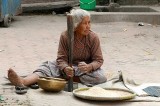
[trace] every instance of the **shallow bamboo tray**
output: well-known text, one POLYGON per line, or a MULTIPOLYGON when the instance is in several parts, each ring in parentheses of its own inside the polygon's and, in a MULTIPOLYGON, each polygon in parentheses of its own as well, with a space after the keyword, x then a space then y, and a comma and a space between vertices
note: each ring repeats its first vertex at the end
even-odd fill
POLYGON ((89 94, 89 96, 86 91, 87 91, 91 88, 78 88, 80 89, 76 89, 73 91, 73 95, 80 98, 89 100, 104 101, 116 101, 125 100, 132 99, 137 95, 133 92, 128 90, 116 88, 104 88, 104 90, 106 90, 108 92, 107 94, 103 96, 96 93, 96 90, 95 93, 92 95, 89 94), (124 95, 116 96, 111 96, 111 94, 112 93, 115 92, 116 93, 121 92, 122 95, 124 92, 124 95), (109 95, 109 91, 110 93, 109 95), (111 91, 113 92, 111 92, 110 91, 111 91))

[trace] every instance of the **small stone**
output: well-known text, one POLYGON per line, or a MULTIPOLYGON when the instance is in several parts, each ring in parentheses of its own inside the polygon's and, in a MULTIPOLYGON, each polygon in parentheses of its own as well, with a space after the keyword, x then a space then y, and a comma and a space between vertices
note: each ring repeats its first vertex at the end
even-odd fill
POLYGON ((127 29, 123 29, 123 31, 127 31, 127 29))
POLYGON ((2 97, 0 94, 0 101, 4 101, 3 95, 2 97))
POLYGON ((138 26, 144 26, 144 25, 141 21, 140 23, 139 21, 138 26))

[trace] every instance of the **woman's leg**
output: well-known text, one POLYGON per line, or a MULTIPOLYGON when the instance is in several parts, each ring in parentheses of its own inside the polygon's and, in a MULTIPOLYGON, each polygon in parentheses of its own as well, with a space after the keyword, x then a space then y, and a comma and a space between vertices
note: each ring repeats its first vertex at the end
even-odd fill
POLYGON ((43 64, 39 66, 37 70, 36 70, 31 74, 24 78, 21 77, 17 75, 17 74, 13 69, 9 69, 8 72, 8 77, 11 83, 16 86, 27 86, 33 84, 37 82, 39 77, 60 77, 61 75, 61 74, 57 66, 55 61, 53 62, 47 61, 43 63, 41 63, 43 64))
POLYGON ((26 86, 28 86, 37 82, 39 77, 37 74, 33 73, 29 75, 23 79, 23 84, 26 86))
POLYGON ((86 85, 91 86, 103 83, 107 81, 107 79, 104 74, 102 69, 96 69, 98 70, 91 72, 93 73, 87 73, 84 75, 80 77, 81 82, 86 85))
POLYGON ((11 83, 16 86, 28 86, 29 85, 37 82, 39 77, 38 75, 34 73, 29 75, 24 78, 21 77, 17 75, 17 74, 13 69, 9 69, 8 72, 8 78, 11 83))

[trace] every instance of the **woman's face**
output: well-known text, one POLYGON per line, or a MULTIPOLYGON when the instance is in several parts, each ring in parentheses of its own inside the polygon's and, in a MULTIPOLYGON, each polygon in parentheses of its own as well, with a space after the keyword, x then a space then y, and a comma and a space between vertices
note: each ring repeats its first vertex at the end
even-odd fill
POLYGON ((85 36, 89 34, 90 28, 91 27, 90 22, 90 18, 91 17, 87 16, 83 18, 81 23, 76 27, 76 32, 80 35, 81 35, 85 36))

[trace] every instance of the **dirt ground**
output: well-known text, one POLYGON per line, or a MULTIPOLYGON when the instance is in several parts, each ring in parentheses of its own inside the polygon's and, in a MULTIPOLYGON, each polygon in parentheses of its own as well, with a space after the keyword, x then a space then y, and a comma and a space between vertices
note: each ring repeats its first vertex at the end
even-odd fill
MULTIPOLYGON (((31 15, 17 16, 9 28, 0 27, 0 77, 1 83, 0 87, 2 96, 7 96, 7 98, 14 98, 12 99, 7 99, 8 105, 14 106, 12 101, 14 101, 15 106, 19 105, 23 105, 30 106, 28 105, 38 106, 38 101, 32 102, 35 100, 28 100, 30 94, 26 95, 16 96, 20 99, 14 99, 16 95, 12 89, 11 92, 7 92, 7 87, 11 87, 6 84, 7 82, 4 78, 7 74, 7 69, 11 67, 16 70, 19 75, 26 75, 30 73, 34 70, 43 62, 49 60, 55 60, 57 51, 58 43, 59 38, 62 31, 66 30, 66 17, 63 15, 48 15, 31 15), (15 103, 16 100, 21 101, 21 103, 17 102, 15 103)), ((107 74, 111 72, 116 72, 120 70, 128 71, 135 76, 143 78, 142 82, 159 82, 160 70, 160 26, 158 25, 154 26, 146 23, 144 23, 144 26, 138 26, 138 23, 122 22, 114 22, 110 23, 92 23, 92 30, 98 34, 100 38, 102 49, 104 57, 104 63, 102 67, 107 74)), ((87 101, 80 101, 71 104, 65 100, 64 103, 55 101, 57 105, 55 106, 62 106, 65 102, 67 106, 78 105, 82 105, 86 106, 93 105, 109 105, 130 106, 139 106, 143 105, 148 106, 158 106, 160 102, 147 102, 113 103, 92 103, 94 102, 88 103, 87 101), (85 102, 81 104, 80 102, 85 102)), ((48 103, 48 104, 42 106, 50 106, 51 101, 50 102, 45 101, 44 103, 42 100, 39 104, 48 103)), ((4 102, 1 104, 5 104, 4 102)))

